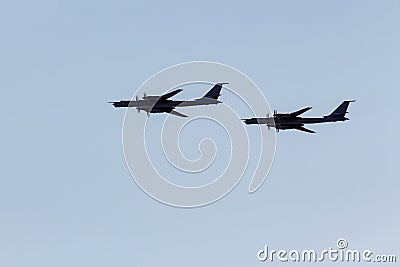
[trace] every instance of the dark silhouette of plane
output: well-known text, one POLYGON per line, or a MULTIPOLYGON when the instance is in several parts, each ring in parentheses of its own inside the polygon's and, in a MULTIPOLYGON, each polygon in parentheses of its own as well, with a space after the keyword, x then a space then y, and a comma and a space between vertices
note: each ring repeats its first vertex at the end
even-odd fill
POLYGON ((135 100, 122 100, 118 102, 108 102, 114 105, 113 106, 117 108, 124 107, 133 107, 137 109, 140 114, 141 110, 145 111, 149 116, 149 113, 169 113, 178 116, 183 117, 187 117, 187 116, 174 110, 177 107, 184 107, 206 105, 223 103, 217 99, 221 95, 220 92, 224 84, 229 84, 227 83, 218 83, 213 86, 209 92, 202 97, 197 99, 185 101, 181 100, 174 100, 168 99, 182 91, 182 89, 178 89, 160 96, 148 96, 144 93, 143 99, 139 99, 137 95, 135 100))
POLYGON ((309 133, 315 133, 315 132, 304 127, 303 128, 304 124, 310 124, 332 122, 350 120, 345 117, 349 104, 355 100, 350 101, 344 101, 330 114, 326 116, 322 117, 317 117, 303 118, 299 116, 313 107, 307 107, 292 113, 278 113, 275 109, 272 118, 268 115, 264 118, 258 118, 242 119, 247 124, 264 124, 268 126, 268 130, 272 127, 276 128, 276 131, 279 132, 279 130, 294 129, 302 131, 309 133))

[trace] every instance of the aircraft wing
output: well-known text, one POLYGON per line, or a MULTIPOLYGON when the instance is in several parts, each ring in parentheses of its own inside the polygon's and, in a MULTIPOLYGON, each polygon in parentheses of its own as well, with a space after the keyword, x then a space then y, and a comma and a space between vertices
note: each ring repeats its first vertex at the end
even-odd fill
POLYGON ((292 117, 296 117, 304 113, 312 108, 313 107, 307 107, 305 108, 304 108, 295 112, 293 112, 289 114, 291 118, 292 117))
POLYGON ((293 128, 295 129, 309 133, 315 133, 315 132, 306 128, 302 126, 297 126, 293 128))
POLYGON ((183 90, 181 89, 177 89, 169 93, 167 93, 161 96, 159 100, 166 100, 177 94, 183 90))
POLYGON ((182 117, 188 117, 188 116, 178 112, 174 110, 173 109, 170 113, 169 111, 170 114, 182 117))

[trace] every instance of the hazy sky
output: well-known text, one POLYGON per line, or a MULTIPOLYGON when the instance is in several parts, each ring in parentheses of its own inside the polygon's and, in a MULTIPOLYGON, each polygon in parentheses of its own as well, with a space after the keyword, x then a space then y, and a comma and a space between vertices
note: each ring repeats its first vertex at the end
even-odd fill
POLYGON ((173 1, 137 3, 132 1, 50 1, 1 1, 0 6, 0 67, 1 111, 0 156, 0 266, 258 266, 272 264, 258 262, 256 254, 265 244, 274 249, 328 249, 341 237, 346 238, 351 249, 370 249, 379 254, 395 254, 400 258, 398 150, 400 82, 400 1, 263 1, 251 3, 227 1, 199 1, 195 3, 173 1), (251 177, 247 177, 226 197, 212 205, 196 209, 180 209, 163 205, 144 194, 130 177, 123 157, 121 136, 124 111, 115 109, 106 102, 130 97, 149 76, 169 66, 193 60, 210 60, 230 65, 242 71, 257 83, 274 109, 291 111, 308 106, 315 107, 305 115, 328 115, 343 99, 357 99, 350 107, 349 122, 309 126, 318 133, 313 135, 295 131, 286 131, 278 133, 275 163, 267 180, 255 194, 248 194, 247 190, 251 177))

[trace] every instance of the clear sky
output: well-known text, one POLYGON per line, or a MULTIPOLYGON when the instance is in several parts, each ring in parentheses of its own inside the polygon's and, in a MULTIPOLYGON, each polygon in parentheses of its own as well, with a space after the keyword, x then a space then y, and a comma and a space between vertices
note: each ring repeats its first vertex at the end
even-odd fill
POLYGON ((398 150, 400 82, 400 1, 262 1, 250 3, 231 1, 159 1, 40 1, 1 1, 0 6, 0 69, 1 109, 0 157, 0 266, 260 266, 255 253, 265 245, 278 249, 326 249, 343 236, 353 249, 370 249, 378 253, 400 255, 398 150), (106 102, 131 97, 138 87, 153 74, 168 66, 192 60, 210 60, 230 65, 242 71, 257 83, 274 109, 291 111, 308 106, 315 107, 305 115, 328 115, 343 99, 357 99, 349 108, 350 122, 310 126, 317 134, 288 131, 278 133, 275 163, 267 180, 255 194, 249 195, 247 190, 251 177, 245 177, 229 195, 213 205, 197 209, 179 209, 160 204, 144 194, 131 178, 124 162, 121 136, 124 111, 115 109, 106 102))

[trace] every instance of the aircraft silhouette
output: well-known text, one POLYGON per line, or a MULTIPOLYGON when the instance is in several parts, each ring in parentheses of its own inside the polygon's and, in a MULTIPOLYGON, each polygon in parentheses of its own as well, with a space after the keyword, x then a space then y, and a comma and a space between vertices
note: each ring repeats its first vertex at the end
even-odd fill
POLYGON ((307 107, 292 113, 278 113, 275 109, 272 118, 268 115, 264 118, 258 118, 242 119, 247 124, 264 124, 268 126, 268 130, 272 127, 276 128, 276 131, 279 132, 279 130, 294 129, 302 131, 309 133, 315 133, 315 132, 304 127, 303 128, 304 124, 310 124, 332 122, 350 120, 345 117, 348 107, 351 102, 355 102, 355 100, 349 101, 344 101, 330 114, 326 116, 322 117, 315 117, 303 118, 299 116, 313 107, 307 107))
POLYGON ((217 99, 221 95, 220 92, 224 84, 229 84, 227 83, 218 83, 213 86, 209 92, 202 97, 197 99, 185 101, 181 100, 174 100, 168 99, 182 91, 182 89, 178 89, 160 96, 147 96, 145 92, 142 99, 140 99, 136 96, 135 100, 122 100, 118 102, 108 102, 114 105, 113 106, 117 108, 124 107, 133 107, 137 109, 139 114, 141 110, 146 111, 149 116, 149 113, 169 113, 178 116, 183 117, 187 117, 187 116, 174 110, 177 107, 184 107, 206 105, 223 103, 217 99))

